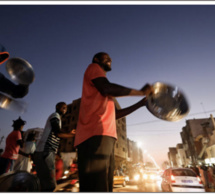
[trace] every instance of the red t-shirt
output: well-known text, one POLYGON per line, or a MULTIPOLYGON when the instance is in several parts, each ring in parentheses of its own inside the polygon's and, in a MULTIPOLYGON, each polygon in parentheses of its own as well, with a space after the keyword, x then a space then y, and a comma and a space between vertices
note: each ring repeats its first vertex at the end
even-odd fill
POLYGON ((93 136, 100 135, 110 136, 116 138, 117 138, 116 128, 115 111, 115 106, 112 97, 104 96, 97 90, 92 82, 93 79, 100 77, 106 77, 104 70, 96 63, 90 64, 85 72, 84 76, 81 101, 79 113, 79 118, 76 131, 75 141, 74 145, 76 146, 93 136))
POLYGON ((20 147, 21 146, 17 144, 18 139, 19 140, 22 140, 21 132, 17 130, 18 131, 12 131, 8 136, 6 139, 6 147, 4 152, 2 156, 3 158, 7 158, 15 160, 18 158, 18 154, 20 147))

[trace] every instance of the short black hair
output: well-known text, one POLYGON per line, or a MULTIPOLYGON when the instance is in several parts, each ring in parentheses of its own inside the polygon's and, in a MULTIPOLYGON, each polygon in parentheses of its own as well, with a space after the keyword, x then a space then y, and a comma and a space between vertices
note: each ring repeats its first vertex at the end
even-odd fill
POLYGON ((26 121, 22 120, 20 116, 17 120, 13 120, 13 124, 12 127, 15 127, 13 128, 17 130, 20 129, 20 127, 26 124, 26 121))
POLYGON ((100 58, 104 55, 109 55, 105 52, 100 52, 96 54, 95 54, 92 60, 93 63, 96 63, 95 58, 101 59, 100 58))
POLYGON ((67 105, 65 102, 58 102, 56 105, 56 110, 59 110, 62 106, 67 105))

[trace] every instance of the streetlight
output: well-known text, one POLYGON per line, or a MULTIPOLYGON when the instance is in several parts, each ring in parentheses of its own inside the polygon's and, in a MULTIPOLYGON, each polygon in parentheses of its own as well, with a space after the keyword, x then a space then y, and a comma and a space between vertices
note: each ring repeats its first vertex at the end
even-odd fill
POLYGON ((137 142, 138 149, 139 148, 140 148, 142 144, 142 142, 137 142))

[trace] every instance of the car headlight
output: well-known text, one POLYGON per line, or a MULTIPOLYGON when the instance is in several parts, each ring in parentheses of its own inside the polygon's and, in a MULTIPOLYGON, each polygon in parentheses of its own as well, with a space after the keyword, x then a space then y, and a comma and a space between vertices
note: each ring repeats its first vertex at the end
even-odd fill
POLYGON ((69 171, 67 169, 64 173, 65 175, 69 173, 69 171))
POLYGON ((140 175, 138 174, 137 173, 134 177, 134 180, 138 181, 140 179, 140 175))
POLYGON ((129 181, 129 176, 126 176, 125 179, 125 181, 129 181))
POLYGON ((150 175, 150 177, 153 181, 155 179, 155 175, 150 175))
POLYGON ((66 179, 67 177, 68 176, 63 176, 62 179, 66 179))

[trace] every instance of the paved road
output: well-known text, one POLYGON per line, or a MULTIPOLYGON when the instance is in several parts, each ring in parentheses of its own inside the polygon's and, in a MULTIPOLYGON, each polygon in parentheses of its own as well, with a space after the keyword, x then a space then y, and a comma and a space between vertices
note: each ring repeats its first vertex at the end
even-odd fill
POLYGON ((160 185, 160 182, 156 182, 154 183, 147 183, 144 185, 139 186, 135 185, 126 185, 126 187, 122 187, 121 185, 115 185, 113 189, 113 192, 162 192, 160 185))
MULTIPOLYGON (((154 182, 150 183, 146 183, 142 185, 126 185, 126 187, 122 187, 122 185, 115 185, 113 189, 113 192, 161 192, 160 182, 154 182)), ((62 192, 69 192, 74 191, 72 192, 77 192, 79 191, 78 187, 74 188, 71 188, 71 185, 68 185, 69 183, 70 182, 66 183, 65 181, 65 183, 58 185, 55 191, 62 192)))

